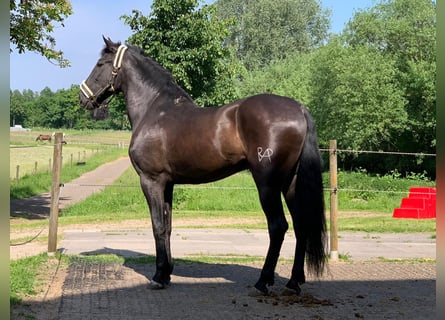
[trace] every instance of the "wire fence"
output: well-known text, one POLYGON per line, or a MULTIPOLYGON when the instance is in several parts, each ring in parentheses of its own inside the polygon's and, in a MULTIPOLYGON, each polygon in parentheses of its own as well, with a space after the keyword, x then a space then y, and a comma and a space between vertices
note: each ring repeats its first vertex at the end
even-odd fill
MULTIPOLYGON (((357 154, 373 154, 388 155, 411 156, 420 157, 418 156, 436 157, 436 154, 422 153, 395 152, 379 151, 355 150, 331 149, 320 149, 320 152, 348 153, 357 154)), ((204 189, 227 190, 238 190, 243 191, 250 190, 254 191, 258 189, 253 186, 218 186, 206 184, 200 185, 178 185, 174 188, 181 189, 204 189)), ((125 188, 140 188, 140 184, 105 184, 75 183, 69 182, 62 185, 80 187, 102 187, 125 188)), ((354 189, 337 187, 335 192, 339 192, 374 193, 387 193, 405 195, 408 191, 385 190, 365 189, 354 189)), ((30 239, 19 243, 10 244, 10 246, 17 246, 24 245, 33 241, 39 236, 46 227, 45 226, 34 236, 30 239)), ((332 188, 324 188, 324 192, 332 192, 332 188)))
MULTIPOLYGON (((424 153, 395 152, 361 150, 339 149, 320 148, 320 152, 328 152, 332 151, 338 153, 365 154, 392 155, 420 157, 418 156, 436 157, 436 154, 424 153)), ((253 186, 216 186, 208 184, 203 184, 199 185, 175 185, 176 189, 198 189, 235 190, 245 191, 252 190, 256 191, 258 189, 253 186)), ((386 190, 364 189, 355 189, 338 187, 337 191, 361 193, 365 192, 368 193, 381 193, 398 194, 403 195, 407 193, 407 191, 386 190)), ((106 184, 80 184, 64 183, 68 185, 80 187, 108 187, 112 186, 116 188, 140 188, 140 184, 112 184, 114 185, 106 184)), ((324 188, 324 192, 330 192, 332 188, 324 188)))
POLYGON ((326 152, 333 151, 338 153, 342 153, 363 154, 371 154, 392 155, 396 155, 411 156, 420 157, 425 156, 432 157, 436 157, 436 154, 424 153, 417 153, 401 152, 397 152, 377 151, 355 150, 347 149, 337 149, 333 150, 329 149, 318 149, 322 152, 326 152))

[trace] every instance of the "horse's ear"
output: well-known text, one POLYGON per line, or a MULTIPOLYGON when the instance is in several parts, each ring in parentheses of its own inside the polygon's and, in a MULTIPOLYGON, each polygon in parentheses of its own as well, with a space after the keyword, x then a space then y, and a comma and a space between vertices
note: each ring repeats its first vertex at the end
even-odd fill
POLYGON ((107 49, 111 51, 118 45, 116 44, 108 37, 107 39, 103 34, 102 36, 107 49))

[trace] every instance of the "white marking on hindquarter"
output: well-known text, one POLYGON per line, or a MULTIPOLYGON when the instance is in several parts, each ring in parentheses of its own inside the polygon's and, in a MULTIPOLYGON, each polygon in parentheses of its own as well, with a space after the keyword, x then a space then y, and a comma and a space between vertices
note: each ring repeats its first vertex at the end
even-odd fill
POLYGON ((273 150, 270 148, 266 148, 263 152, 263 148, 261 147, 257 147, 258 159, 259 162, 262 162, 263 159, 266 158, 268 159, 271 164, 271 157, 273 154, 273 150))

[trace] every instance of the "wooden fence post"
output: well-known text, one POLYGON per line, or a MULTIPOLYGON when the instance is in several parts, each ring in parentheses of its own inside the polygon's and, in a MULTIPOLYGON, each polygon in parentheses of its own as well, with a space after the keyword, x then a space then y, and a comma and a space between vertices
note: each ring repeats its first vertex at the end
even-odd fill
POLYGON ((53 157, 52 180, 51 194, 50 215, 49 225, 48 248, 48 255, 53 256, 57 249, 57 236, 59 205, 60 181, 62 162, 62 143, 63 133, 59 132, 55 134, 55 139, 53 157))
POLYGON ((20 167, 18 164, 16 167, 16 180, 15 178, 16 182, 16 185, 20 184, 19 183, 19 175, 20 167))
POLYGON ((329 159, 330 181, 330 256, 331 260, 336 261, 338 260, 338 232, 337 218, 338 212, 338 197, 337 174, 337 140, 330 140, 329 151, 329 159))

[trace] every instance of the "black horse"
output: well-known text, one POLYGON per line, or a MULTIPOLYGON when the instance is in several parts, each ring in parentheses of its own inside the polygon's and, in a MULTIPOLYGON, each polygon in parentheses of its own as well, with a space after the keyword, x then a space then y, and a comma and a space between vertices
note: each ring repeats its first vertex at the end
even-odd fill
POLYGON ((123 92, 132 129, 132 134, 129 153, 133 166, 139 175, 142 189, 148 203, 156 245, 156 272, 151 281, 152 287, 163 288, 169 284, 173 267, 170 248, 170 239, 172 224, 172 201, 174 185, 204 183, 224 178, 245 169, 250 170, 257 187, 261 204, 267 219, 270 243, 265 262, 259 280, 254 286, 263 293, 269 292, 267 286, 274 284, 274 273, 285 233, 288 227, 281 200, 283 194, 293 221, 297 242, 291 278, 286 286, 299 294, 301 290, 299 285, 305 282, 304 262, 306 257, 309 271, 318 276, 324 271, 326 256, 326 238, 321 163, 314 121, 305 107, 294 99, 268 94, 262 94, 242 99, 220 107, 201 108, 197 106, 186 92, 176 84, 170 73, 136 47, 115 43, 104 37, 105 46, 97 63, 88 78, 82 82, 79 95, 81 104, 88 109, 97 109, 110 96, 118 92, 123 92))

